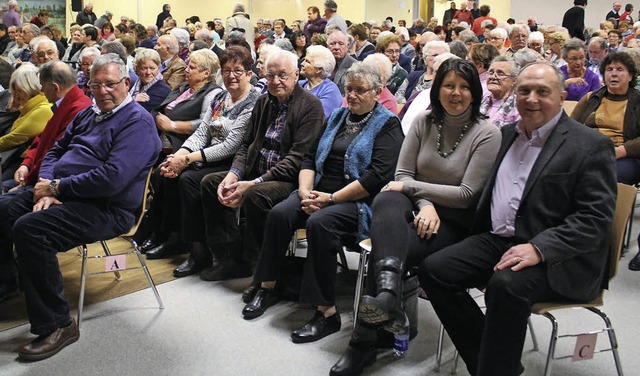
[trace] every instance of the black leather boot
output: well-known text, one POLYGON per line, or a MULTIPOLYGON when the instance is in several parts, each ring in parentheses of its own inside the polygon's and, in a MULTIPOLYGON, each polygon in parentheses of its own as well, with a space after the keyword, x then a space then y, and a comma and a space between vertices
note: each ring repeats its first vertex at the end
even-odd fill
POLYGON ((402 281, 402 277, 403 269, 402 264, 397 257, 386 257, 376 263, 375 267, 377 288, 378 293, 375 297, 367 295, 363 296, 359 310, 359 318, 365 323, 371 325, 377 325, 382 324, 390 320, 390 311, 401 311, 402 281))
POLYGON ((366 325, 359 321, 354 329, 348 348, 343 355, 331 369, 330 376, 352 376, 359 375, 363 372, 364 368, 375 363, 377 354, 375 345, 377 336, 377 329, 366 325))

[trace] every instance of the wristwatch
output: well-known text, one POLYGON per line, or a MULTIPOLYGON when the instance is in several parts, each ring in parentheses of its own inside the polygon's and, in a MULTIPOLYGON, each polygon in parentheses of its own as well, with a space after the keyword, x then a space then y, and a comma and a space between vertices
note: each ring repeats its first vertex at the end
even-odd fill
POLYGON ((49 185, 49 189, 52 196, 57 196, 59 192, 58 191, 57 186, 59 182, 59 180, 58 179, 54 179, 50 181, 49 185))
POLYGON ((184 160, 188 167, 189 164, 190 165, 191 162, 190 159, 189 155, 185 155, 185 156, 184 160))

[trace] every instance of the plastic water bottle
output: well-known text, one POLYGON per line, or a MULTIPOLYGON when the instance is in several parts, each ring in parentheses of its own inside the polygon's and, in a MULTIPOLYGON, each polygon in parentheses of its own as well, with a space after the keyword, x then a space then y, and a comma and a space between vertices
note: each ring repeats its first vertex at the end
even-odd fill
POLYGON ((401 358, 405 357, 409 347, 410 329, 410 325, 409 320, 406 314, 403 311, 402 314, 397 316, 394 326, 394 354, 396 358, 401 358))

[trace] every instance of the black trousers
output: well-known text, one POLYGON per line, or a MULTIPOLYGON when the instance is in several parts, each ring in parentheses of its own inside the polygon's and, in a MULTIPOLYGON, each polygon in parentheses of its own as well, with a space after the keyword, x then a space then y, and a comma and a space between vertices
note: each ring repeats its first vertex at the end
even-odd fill
POLYGON ((245 218, 245 224, 242 232, 237 222, 237 210, 223 205, 218 201, 217 194, 218 186, 226 176, 228 172, 216 172, 203 178, 200 185, 207 243, 213 255, 222 261, 231 260, 241 263, 256 263, 263 240, 263 236, 266 219, 271 209, 277 204, 289 196, 294 188, 292 183, 273 181, 264 182, 253 186, 246 190, 240 208, 245 218))
POLYGON ((285 254, 294 232, 306 224, 307 244, 307 258, 305 263, 300 297, 301 301, 317 306, 335 306, 336 255, 341 245, 341 238, 355 233, 358 229, 358 210, 356 202, 346 202, 325 207, 309 216, 301 210, 300 200, 296 190, 287 199, 277 205, 270 211, 266 222, 264 239, 257 268, 254 277, 255 282, 276 281, 280 277, 279 270, 284 260, 285 254))
POLYGON ((212 164, 197 170, 191 169, 184 170, 178 178, 166 178, 161 175, 159 166, 154 172, 152 178, 152 183, 154 191, 154 198, 150 212, 150 216, 152 223, 152 228, 159 240, 165 241, 172 232, 179 233, 181 239, 186 241, 205 242, 205 228, 202 207, 200 184, 201 180, 207 175, 215 172, 224 171, 229 168, 230 161, 224 161, 217 164, 212 164))
POLYGON ((516 244, 512 238, 505 238, 488 233, 483 233, 466 239, 428 257, 423 264, 420 271, 420 280, 437 314, 466 364, 469 374, 479 376, 514 376, 518 374, 527 325, 531 307, 534 303, 546 301, 567 300, 551 289, 548 282, 545 264, 540 264, 515 272, 508 268, 494 273, 493 268, 508 249, 516 244), (486 286, 485 300, 486 313, 485 315, 465 289, 486 286))
MULTIPOLYGON (((373 212, 370 233, 371 231, 372 251, 370 257, 369 265, 373 266, 378 261, 386 257, 397 257, 403 264, 406 271, 422 262, 429 255, 463 239, 467 233, 467 229, 441 218, 440 230, 429 239, 419 237, 416 230, 407 216, 412 217, 410 213, 415 209, 411 200, 403 193, 391 191, 386 191, 378 194, 374 200, 372 207, 373 212)), ((375 273, 368 273, 367 288, 368 294, 373 295, 377 293, 375 278, 375 273)))
POLYGON ((69 306, 63 291, 63 281, 56 256, 57 252, 65 251, 80 245, 113 238, 130 230, 134 220, 134 215, 124 210, 106 207, 99 202, 64 200, 62 205, 53 205, 45 210, 33 212, 33 189, 27 189, 12 197, 9 202, 2 206, 0 213, 0 243, 4 246, 13 240, 17 252, 21 286, 24 290, 28 315, 31 325, 31 332, 37 335, 46 335, 70 322, 69 306))

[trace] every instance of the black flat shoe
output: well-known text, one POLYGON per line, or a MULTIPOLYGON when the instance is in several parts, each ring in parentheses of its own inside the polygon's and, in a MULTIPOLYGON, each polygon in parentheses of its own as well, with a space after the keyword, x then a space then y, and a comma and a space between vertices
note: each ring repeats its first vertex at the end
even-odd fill
POLYGON ((151 249, 146 252, 146 259, 159 259, 170 258, 174 256, 180 254, 185 253, 190 249, 183 244, 179 242, 166 242, 156 247, 151 249))
POLYGON ((273 289, 270 289, 259 287, 252 301, 244 307, 242 312, 244 319, 248 320, 256 318, 262 315, 266 310, 266 309, 275 304, 278 300, 277 294, 275 293, 273 289))
POLYGON ((303 343, 314 342, 340 330, 341 324, 341 320, 339 312, 337 312, 333 315, 326 318, 322 312, 316 311, 313 318, 304 326, 302 328, 295 331, 291 334, 292 341, 295 343, 303 343))
POLYGON ((145 239, 140 246, 141 250, 140 250, 143 254, 156 247, 160 245, 160 243, 156 237, 153 233, 149 238, 145 239))
POLYGON ((173 274, 174 277, 179 278, 191 275, 196 274, 202 270, 206 266, 196 261, 191 255, 187 260, 174 269, 173 274))
POLYGON ((201 279, 208 281, 219 281, 233 279, 251 277, 253 273, 249 264, 235 262, 231 260, 231 262, 220 263, 216 268, 216 266, 207 269, 201 273, 201 279))
POLYGON ((252 282, 252 284, 243 291, 242 296, 242 301, 247 304, 251 302, 254 298, 257 292, 261 285, 259 282, 252 282))
POLYGON ((364 368, 370 366, 375 363, 377 354, 376 349, 362 349, 350 346, 349 345, 344 354, 330 370, 330 376, 354 376, 359 375, 363 372, 364 368))
POLYGON ((639 271, 640 269, 640 252, 637 253, 630 261, 628 265, 628 268, 633 271, 639 271))

